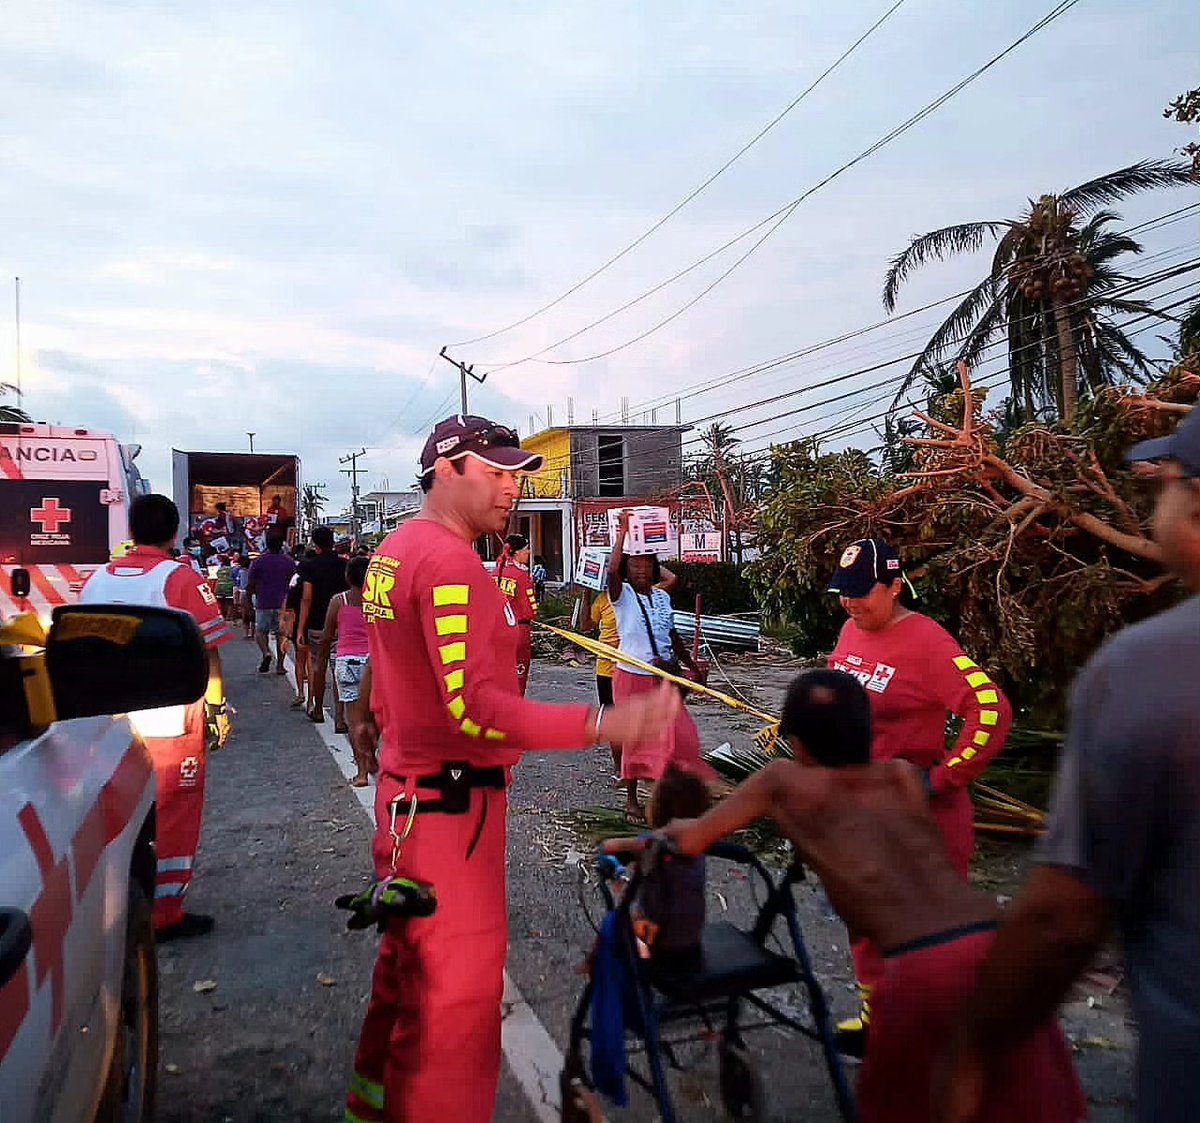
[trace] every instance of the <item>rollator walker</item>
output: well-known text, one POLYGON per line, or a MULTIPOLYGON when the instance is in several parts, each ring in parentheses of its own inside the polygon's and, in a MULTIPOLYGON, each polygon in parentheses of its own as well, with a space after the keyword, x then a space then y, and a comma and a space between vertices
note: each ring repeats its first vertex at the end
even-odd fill
MULTIPOLYGON (((744 1046, 743 1033, 753 1029, 783 1027, 816 1042, 821 1049, 839 1111, 845 1123, 855 1123, 858 1116, 834 1039, 834 1031, 825 994, 814 976, 800 927, 792 887, 806 877, 801 862, 795 861, 775 879, 749 849, 726 841, 710 847, 707 856, 749 868, 749 878, 761 880, 766 896, 752 927, 745 931, 725 920, 706 923, 698 962, 685 972, 640 956, 630 910, 638 896, 646 865, 672 853, 669 842, 653 839, 630 874, 613 855, 598 855, 596 870, 607 913, 613 914, 617 952, 626 979, 625 1044, 629 1061, 644 1053, 645 1073, 629 1062, 625 1076, 654 1096, 663 1123, 676 1123, 677 1118, 666 1079, 667 1067, 682 1071, 676 1050, 679 1045, 718 1039, 721 1102, 731 1118, 756 1121, 768 1119, 763 1083, 744 1046), (765 992, 799 984, 806 990, 811 1025, 802 1022, 764 996, 765 992), (791 944, 792 956, 771 951, 765 943, 781 920, 791 944), (609 882, 627 876, 629 882, 618 900, 609 882), (744 1013, 758 1020, 742 1021, 744 1013)), ((563 1123, 586 1123, 600 1117, 589 1062, 592 1035, 588 1023, 595 983, 590 977, 572 1017, 569 1044, 560 1080, 563 1123)))

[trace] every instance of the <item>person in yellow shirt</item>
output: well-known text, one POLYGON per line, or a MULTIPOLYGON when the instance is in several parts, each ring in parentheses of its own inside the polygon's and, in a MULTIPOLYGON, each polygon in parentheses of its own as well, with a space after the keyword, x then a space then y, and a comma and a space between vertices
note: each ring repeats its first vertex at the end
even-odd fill
MULTIPOLYGON (((619 648, 619 633, 615 613, 606 591, 599 593, 592 602, 590 615, 593 627, 598 630, 598 641, 614 648, 619 648)), ((615 664, 612 660, 598 657, 596 665, 596 689, 598 703, 605 706, 613 705, 613 679, 615 664)), ((658 587, 669 593, 678 584, 678 577, 665 567, 660 566, 660 579, 658 587)), ((615 772, 620 776, 621 760, 621 747, 613 743, 610 747, 615 772)))
MULTIPOLYGON (((619 636, 615 614, 607 593, 602 591, 594 600, 591 607, 591 620, 594 627, 598 629, 599 641, 611 647, 619 647, 619 636)), ((596 666, 596 689, 598 704, 605 706, 613 706, 613 677, 615 666, 614 661, 598 656, 596 666)), ((611 743, 610 747, 615 771, 619 776, 621 761, 621 749, 619 745, 611 743)))

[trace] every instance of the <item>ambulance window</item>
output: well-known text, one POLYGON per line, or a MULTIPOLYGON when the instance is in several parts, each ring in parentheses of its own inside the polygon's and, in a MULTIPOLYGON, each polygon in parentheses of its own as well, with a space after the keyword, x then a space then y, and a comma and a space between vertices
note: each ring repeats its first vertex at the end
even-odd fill
POLYGON ((103 481, 7 480, 0 481, 0 564, 49 565, 97 564, 107 561, 109 554, 109 510, 101 501, 101 493, 108 485, 103 481))

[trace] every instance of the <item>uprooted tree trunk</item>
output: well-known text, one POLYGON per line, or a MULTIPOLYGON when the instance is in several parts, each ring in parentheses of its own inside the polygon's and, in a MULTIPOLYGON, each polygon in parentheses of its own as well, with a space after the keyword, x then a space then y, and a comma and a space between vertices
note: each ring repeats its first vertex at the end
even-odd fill
POLYGON ((773 474, 779 482, 758 510, 755 531, 761 555, 749 572, 766 613, 792 626, 796 652, 815 658, 830 649, 844 616, 823 590, 846 543, 869 536, 885 537, 898 548, 921 593, 921 607, 955 633, 966 650, 996 673, 1035 728, 1060 727, 1069 683, 1086 658, 1116 628, 1166 606, 1183 594, 1161 568, 1161 552, 1148 532, 1153 494, 1140 485, 1122 458, 1131 443, 1167 432, 1200 396, 1200 377, 1176 369, 1144 394, 1105 389, 1077 404, 1073 421, 1052 426, 1031 422, 1002 439, 980 406, 986 393, 974 388, 966 368, 960 365, 959 388, 915 415, 926 432, 903 439, 914 452, 912 470, 895 475, 858 450, 825 454, 810 440, 775 449, 773 474))

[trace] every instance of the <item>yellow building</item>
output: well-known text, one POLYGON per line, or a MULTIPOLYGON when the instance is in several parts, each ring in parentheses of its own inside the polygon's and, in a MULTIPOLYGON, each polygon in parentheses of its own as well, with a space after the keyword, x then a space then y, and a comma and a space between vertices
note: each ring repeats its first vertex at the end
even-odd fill
POLYGON ((541 471, 527 477, 525 494, 531 498, 548 499, 568 499, 572 497, 571 476, 571 434, 569 428, 552 428, 533 435, 522 440, 522 447, 543 456, 545 463, 541 471))
POLYGON ((551 581, 570 581, 580 545, 577 518, 598 517, 607 521, 603 510, 619 502, 640 503, 645 496, 666 494, 679 486, 683 479, 682 436, 688 427, 680 425, 577 426, 552 427, 522 439, 522 447, 545 458, 542 470, 527 477, 518 508, 517 529, 530 540, 532 554, 542 559, 551 581))

